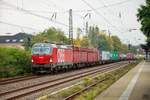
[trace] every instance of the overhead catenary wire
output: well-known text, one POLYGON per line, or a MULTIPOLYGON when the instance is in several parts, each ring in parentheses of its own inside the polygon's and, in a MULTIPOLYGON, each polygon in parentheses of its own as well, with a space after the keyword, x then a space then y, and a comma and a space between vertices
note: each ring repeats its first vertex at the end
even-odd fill
POLYGON ((40 18, 45 19, 57 24, 62 25, 66 27, 70 27, 69 26, 61 22, 52 20, 49 18, 35 13, 29 11, 22 8, 17 7, 14 5, 12 5, 6 2, 2 1, 1 2, 5 4, 6 4, 6 5, 16 9, 20 11, 22 11, 26 13, 40 18))
POLYGON ((110 13, 113 14, 113 12, 108 8, 107 7, 104 1, 102 0, 96 0, 101 3, 102 3, 105 8, 106 6, 106 10, 110 13))
MULTIPOLYGON (((96 10, 100 10, 104 8, 108 8, 116 6, 127 3, 131 1, 134 1, 132 0, 126 0, 119 2, 106 5, 95 8, 93 9, 96 10)), ((94 11, 90 9, 85 9, 83 10, 74 10, 74 12, 81 12, 94 11)))
MULTIPOLYGON (((113 13, 111 9, 108 9, 104 1, 102 0, 96 0, 99 2, 103 4, 106 8, 106 9, 109 13, 113 13)), ((118 16, 115 17, 120 21, 120 24, 121 22, 122 26, 127 26, 125 25, 124 25, 121 19, 122 18, 118 18, 118 16)), ((119 17, 121 17, 121 12, 120 14, 119 12, 120 16, 119 17)), ((124 3, 123 1, 122 3, 124 3)), ((130 1, 131 1, 132 0, 130 0, 130 1)))
MULTIPOLYGON (((24 9, 24 10, 37 13, 56 13, 63 14, 68 13, 68 10, 60 11, 52 11, 40 10, 36 10, 28 9, 24 9)), ((15 9, 7 8, 5 7, 1 7, 0 9, 13 10, 17 10, 15 9)))
POLYGON ((96 0, 99 2, 105 7, 106 7, 106 9, 109 13, 113 14, 113 12, 109 9, 107 7, 104 1, 102 0, 96 0))
MULTIPOLYGON (((61 10, 58 10, 54 11, 47 9, 49 10, 37 10, 33 9, 35 10, 31 9, 23 9, 31 12, 42 13, 58 13, 63 14, 68 13, 68 10, 64 10, 66 9, 62 10, 62 7, 61 10)), ((0 6, 0 9, 9 10, 16 10, 18 9, 13 9, 9 7, 8 9, 8 7, 4 7, 0 6)), ((43 3, 49 7, 52 6, 48 4, 50 3, 43 3)), ((18 3, 17 1, 17 6, 15 6, 19 9, 18 3)), ((23 5, 23 0, 22 3, 22 8, 20 7, 22 10, 24 3, 23 5)), ((43 0, 46 1, 48 0, 43 0)), ((2 0, 0 0, 0 1, 1 1, 2 0)))
POLYGON ((114 25, 106 18, 104 18, 106 17, 102 15, 102 14, 95 10, 95 8, 90 4, 86 1, 84 0, 80 0, 82 1, 88 6, 98 15, 102 18, 109 24, 113 27, 116 28, 119 33, 123 33, 119 30, 118 29, 115 25, 114 25))
MULTIPOLYGON (((99 10, 104 8, 108 8, 111 7, 116 6, 127 3, 131 1, 134 1, 132 0, 126 0, 122 1, 115 3, 110 4, 101 6, 94 9, 95 10, 99 10)), ((74 12, 87 12, 88 11, 89 12, 94 10, 88 9, 84 9, 82 10, 74 10, 74 12)), ((40 12, 43 13, 41 12, 46 13, 53 13, 58 11, 42 11, 35 10, 31 10, 31 11, 35 12, 33 11, 38 12, 40 12)), ((57 12, 59 13, 63 12, 62 13, 67 11, 59 11, 57 12)), ((9 8, 1 8, 4 9, 11 9, 9 8)), ((0 0, 1 1, 3 0, 0 0)), ((55 3, 55 5, 56 5, 56 4, 55 3)))
MULTIPOLYGON (((132 1, 134 0, 126 0, 119 2, 106 5, 106 4, 100 7, 95 8, 94 10, 101 10, 101 9, 106 8, 110 8, 111 7, 120 5, 128 2, 132 1)), ((63 10, 59 11, 45 11, 33 10, 27 9, 25 10, 33 12, 46 13, 55 13, 53 12, 60 13, 66 13, 69 11, 67 10, 61 11, 63 10)), ((74 14, 76 12, 89 12, 94 11, 90 9, 84 9, 82 10, 74 10, 74 14)), ((0 8, 3 9, 8 9, 12 10, 14 9, 6 8, 2 7, 4 8, 0 8)), ((3 0, 0 0, 1 1, 3 0)), ((62 9, 62 8, 61 7, 61 9, 62 9)))
MULTIPOLYGON (((53 7, 57 8, 58 9, 58 8, 62 10, 56 10, 56 11, 40 11, 40 13, 59 13, 59 14, 65 14, 65 13, 68 13, 69 11, 59 6, 59 7, 55 4, 55 2, 52 1, 52 0, 43 0, 43 1, 47 1, 47 3, 43 3, 48 6, 48 9, 51 5, 50 4, 53 4, 53 7)), ((36 12, 39 12, 39 11, 36 11, 36 12)), ((35 10, 34 10, 35 11, 35 10)))
POLYGON ((95 8, 98 10, 99 9, 106 8, 107 6, 107 8, 110 7, 111 7, 123 4, 134 0, 125 0, 120 2, 119 2, 107 5, 104 5, 106 6, 95 8))
MULTIPOLYGON (((134 0, 123 0, 125 1, 121 1, 119 2, 106 5, 106 4, 102 6, 95 8, 94 10, 100 10, 104 8, 108 8, 116 6, 127 3, 132 1, 134 0)), ((47 13, 52 13, 56 12, 58 13, 62 13, 69 12, 65 10, 65 11, 60 10, 62 11, 44 11, 32 10, 28 10, 34 12, 47 13)), ((89 9, 85 9, 81 10, 74 10, 74 14, 76 12, 86 12, 89 11, 87 12, 94 11, 90 9, 89 9)), ((9 8, 0 8, 3 9, 11 9, 9 8)), ((3 0, 0 0, 1 1, 3 0)))
MULTIPOLYGON (((41 0, 43 1, 50 1, 54 8, 55 6, 56 8, 56 5, 53 1, 49 0, 41 0)), ((46 5, 47 5, 48 9, 51 5, 49 3, 49 2, 46 3, 42 2, 46 5)))
POLYGON ((0 21, 0 23, 8 25, 15 27, 24 28, 31 30, 41 31, 41 30, 29 27, 20 25, 14 24, 8 22, 2 21, 0 21))
POLYGON ((45 0, 43 1, 47 1, 47 5, 50 6, 50 5, 48 4, 53 4, 55 8, 59 8, 62 10, 66 10, 64 8, 59 6, 60 7, 58 7, 54 1, 52 0, 45 0), (51 3, 49 3, 49 2, 50 2, 51 3))

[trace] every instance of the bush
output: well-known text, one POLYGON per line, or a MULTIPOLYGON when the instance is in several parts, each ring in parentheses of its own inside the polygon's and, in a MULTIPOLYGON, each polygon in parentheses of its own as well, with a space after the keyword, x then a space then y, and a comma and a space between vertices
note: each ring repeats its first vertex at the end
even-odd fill
POLYGON ((31 70, 30 66, 31 66, 30 52, 25 51, 20 49, 12 48, 0 48, 0 77, 9 77, 11 76, 22 75, 26 73, 30 73, 31 72, 30 68, 31 70))

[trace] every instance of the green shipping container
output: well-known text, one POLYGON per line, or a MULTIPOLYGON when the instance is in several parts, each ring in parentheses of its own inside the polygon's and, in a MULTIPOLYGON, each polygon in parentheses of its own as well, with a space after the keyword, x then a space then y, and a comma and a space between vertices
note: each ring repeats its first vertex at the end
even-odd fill
POLYGON ((118 52, 116 51, 111 51, 110 56, 112 58, 110 59, 114 61, 115 59, 115 61, 118 60, 118 52))

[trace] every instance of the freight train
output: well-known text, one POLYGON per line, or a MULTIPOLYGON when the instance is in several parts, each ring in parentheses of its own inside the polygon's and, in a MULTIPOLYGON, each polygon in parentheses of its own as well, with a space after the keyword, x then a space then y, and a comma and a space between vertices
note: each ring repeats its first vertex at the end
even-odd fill
POLYGON ((33 45, 32 50, 32 72, 35 73, 45 73, 61 71, 70 69, 84 67, 91 66, 95 65, 108 63, 120 61, 125 60, 133 60, 134 58, 134 54, 130 53, 123 54, 123 53, 115 51, 101 51, 100 49, 94 48, 90 48, 76 47, 69 45, 62 45, 47 43, 37 43, 33 45))

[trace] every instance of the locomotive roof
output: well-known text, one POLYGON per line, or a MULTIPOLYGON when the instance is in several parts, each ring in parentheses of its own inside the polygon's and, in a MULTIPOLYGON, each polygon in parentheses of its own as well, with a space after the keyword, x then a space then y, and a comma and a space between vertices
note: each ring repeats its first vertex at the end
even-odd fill
POLYGON ((60 44, 48 43, 37 43, 33 45, 33 47, 40 46, 47 46, 60 48, 70 48, 71 50, 72 46, 70 45, 64 45, 60 44))
POLYGON ((33 47, 40 46, 48 46, 53 47, 57 47, 56 44, 44 43, 37 43, 33 45, 33 47))

